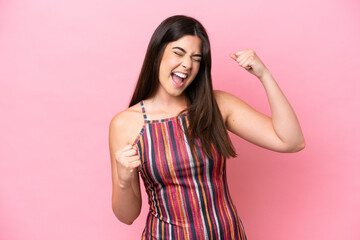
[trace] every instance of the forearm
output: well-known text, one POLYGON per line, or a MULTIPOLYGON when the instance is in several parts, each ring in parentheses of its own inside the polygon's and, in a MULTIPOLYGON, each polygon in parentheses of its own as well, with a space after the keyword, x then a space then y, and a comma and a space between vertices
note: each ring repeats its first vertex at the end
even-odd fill
POLYGON ((270 73, 268 73, 263 75, 263 77, 259 78, 265 89, 269 103, 272 115, 272 122, 274 130, 277 135, 284 145, 285 152, 295 152, 300 150, 305 147, 305 143, 304 139, 299 122, 293 109, 273 77, 270 73))
POLYGON ((141 196, 136 194, 131 186, 120 186, 120 184, 118 184, 113 191, 112 200, 112 208, 115 215, 120 221, 126 224, 132 224, 133 221, 139 216, 141 209, 141 196))

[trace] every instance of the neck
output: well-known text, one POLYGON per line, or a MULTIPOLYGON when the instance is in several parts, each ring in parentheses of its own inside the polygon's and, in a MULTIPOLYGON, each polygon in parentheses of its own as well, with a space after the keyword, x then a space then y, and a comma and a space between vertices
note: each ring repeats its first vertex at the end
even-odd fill
POLYGON ((185 94, 183 94, 179 96, 172 96, 167 94, 163 94, 160 92, 158 92, 151 97, 147 99, 149 104, 148 104, 150 109, 149 110, 156 112, 168 113, 170 115, 175 115, 179 113, 184 110, 187 106, 188 105, 187 100, 185 94))

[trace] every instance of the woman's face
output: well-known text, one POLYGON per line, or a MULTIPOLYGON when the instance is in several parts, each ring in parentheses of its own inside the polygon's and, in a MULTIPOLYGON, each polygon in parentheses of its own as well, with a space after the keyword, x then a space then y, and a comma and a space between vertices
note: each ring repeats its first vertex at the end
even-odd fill
POLYGON ((202 46, 201 39, 196 36, 186 35, 176 41, 168 43, 164 51, 163 56, 161 60, 159 72, 159 79, 160 83, 158 91, 165 93, 172 96, 180 96, 186 88, 194 79, 199 71, 202 54, 201 56, 201 52, 202 46))

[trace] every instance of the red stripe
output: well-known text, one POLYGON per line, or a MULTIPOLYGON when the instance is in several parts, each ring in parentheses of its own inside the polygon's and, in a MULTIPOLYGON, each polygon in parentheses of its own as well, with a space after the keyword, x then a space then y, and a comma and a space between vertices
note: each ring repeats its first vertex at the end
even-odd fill
POLYGON ((194 154, 195 156, 188 155, 186 140, 181 127, 188 128, 188 115, 183 115, 180 122, 178 118, 170 118, 165 120, 145 121, 144 127, 135 141, 141 153, 141 175, 149 198, 150 210, 142 237, 143 240, 151 236, 154 238, 167 239, 172 235, 174 239, 204 239, 206 235, 210 239, 246 239, 240 220, 237 216, 236 210, 231 200, 226 181, 225 160, 213 147, 213 158, 207 161, 205 154, 201 151, 200 155, 194 154), (203 206, 199 197, 205 198, 203 206), (149 152, 156 157, 152 161, 149 152), (155 176, 151 167, 159 173, 155 176), (217 224, 224 234, 218 231, 217 224), (196 166, 191 170, 191 164, 196 166), (211 170, 209 164, 214 165, 211 170), (210 175, 205 176, 208 170, 210 175), (161 183, 162 189, 157 182, 161 183), (150 128, 151 132, 146 127, 150 128))

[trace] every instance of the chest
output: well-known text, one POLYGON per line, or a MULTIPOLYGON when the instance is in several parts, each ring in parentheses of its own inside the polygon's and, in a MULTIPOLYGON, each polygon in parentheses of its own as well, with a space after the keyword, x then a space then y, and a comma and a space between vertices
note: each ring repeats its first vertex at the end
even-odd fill
POLYGON ((195 140, 196 146, 191 152, 185 132, 187 126, 183 118, 179 121, 153 122, 146 123, 142 134, 137 142, 141 164, 140 169, 143 176, 149 182, 153 182, 154 184, 169 185, 177 184, 186 185, 189 179, 203 181, 208 181, 205 179, 221 177, 225 166, 225 159, 215 153, 212 158, 207 158, 201 150, 200 143, 195 140))

